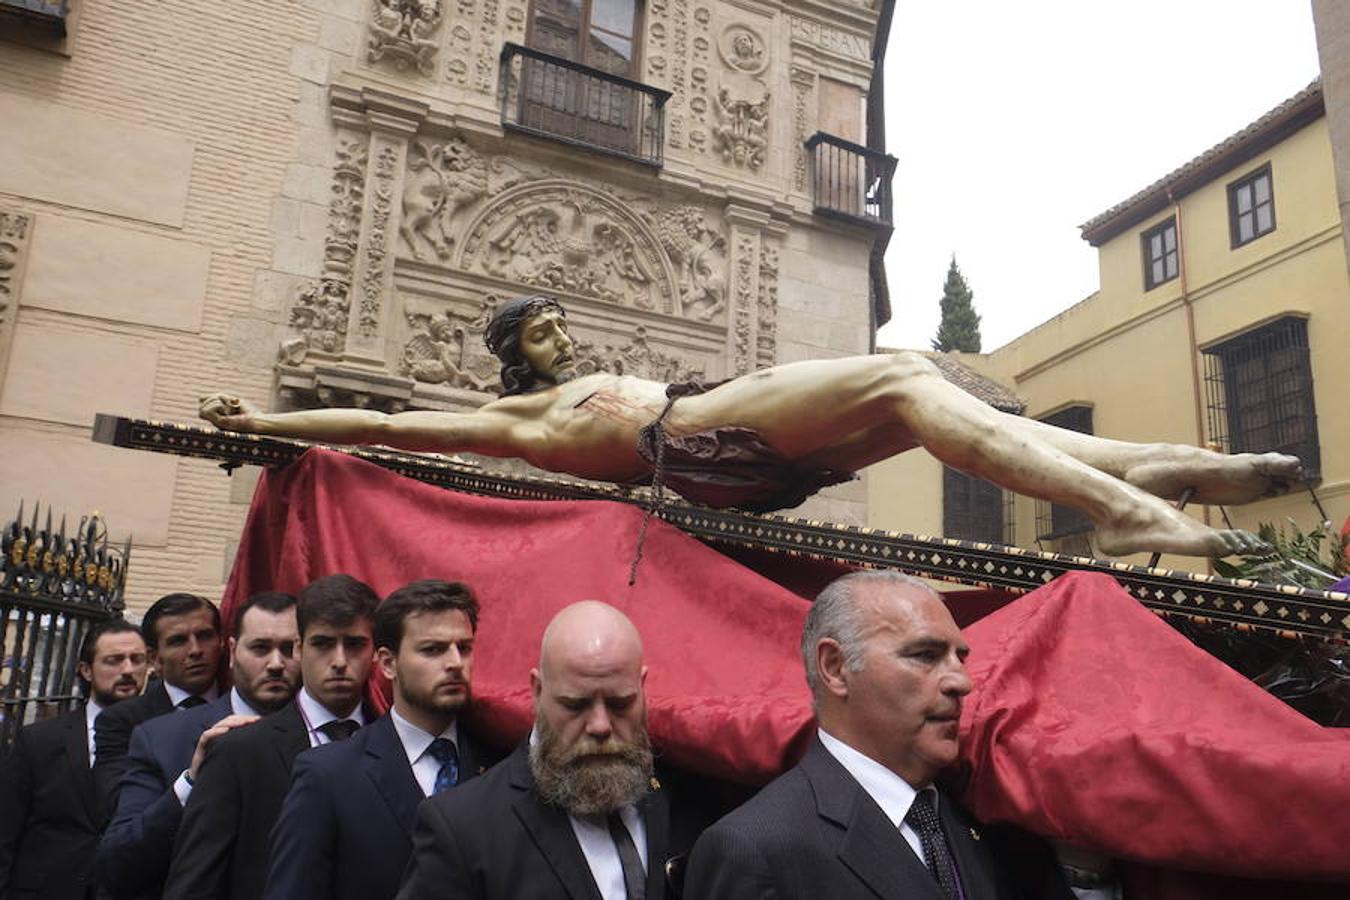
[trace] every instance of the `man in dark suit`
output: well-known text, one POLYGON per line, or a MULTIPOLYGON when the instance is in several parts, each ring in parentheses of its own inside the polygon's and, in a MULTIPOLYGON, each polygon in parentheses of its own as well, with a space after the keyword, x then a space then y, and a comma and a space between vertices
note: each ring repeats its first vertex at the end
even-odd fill
POLYGON ((265 900, 392 900, 412 849, 411 834, 421 800, 477 775, 488 756, 459 720, 469 701, 478 604, 467 585, 425 579, 392 592, 375 613, 376 662, 394 688, 391 712, 346 741, 303 752, 296 760, 290 790, 273 834, 265 900))
POLYGON ((368 720, 361 703, 373 656, 372 619, 379 598, 368 586, 347 575, 327 575, 300 591, 297 609, 303 687, 289 705, 259 721, 227 733, 215 741, 199 769, 179 827, 163 897, 167 900, 232 899, 258 900, 264 889, 270 835, 286 795, 294 759, 304 750, 348 737, 368 720))
POLYGON ((142 722, 170 712, 200 706, 216 699, 219 658, 222 646, 219 609, 206 598, 186 593, 173 593, 160 598, 146 611, 140 628, 150 654, 150 662, 160 679, 151 682, 142 696, 111 708, 96 720, 94 778, 104 807, 109 814, 116 809, 116 792, 128 765, 126 758, 133 729, 142 722))
POLYGON ((798 765, 704 833, 690 859, 685 895, 700 900, 743 900, 747 898, 859 900, 1004 900, 1008 898, 1073 898, 1044 844, 1031 853, 1013 852, 932 784, 941 770, 956 761, 962 699, 973 687, 963 665, 969 649, 941 599, 922 582, 892 571, 849 574, 828 586, 815 601, 804 628, 802 650, 819 724, 818 738, 798 765))
POLYGON ((118 791, 118 806, 99 844, 96 865, 99 884, 115 898, 157 897, 162 890, 182 812, 207 749, 218 736, 286 706, 299 686, 298 633, 294 596, 278 592, 263 592, 250 597, 235 611, 233 636, 228 639, 233 689, 215 701, 180 714, 149 719, 133 730, 126 771, 118 791))
POLYGON ((93 723, 101 711, 139 695, 146 678, 148 659, 145 643, 136 627, 120 619, 94 625, 83 640, 77 670, 88 691, 87 703, 71 712, 21 729, 9 756, 0 765, 0 897, 63 900, 83 900, 94 895, 90 875, 98 833, 104 821, 90 769, 93 723))
POLYGON ((671 804, 653 773, 652 750, 647 739, 641 639, 632 623, 617 609, 595 601, 584 601, 561 610, 544 632, 538 668, 530 672, 537 722, 529 741, 483 777, 427 800, 421 807, 413 839, 414 850, 398 896, 402 900, 438 897, 459 900, 660 900, 668 895, 664 869, 670 856, 688 847, 696 835, 693 823, 671 804))

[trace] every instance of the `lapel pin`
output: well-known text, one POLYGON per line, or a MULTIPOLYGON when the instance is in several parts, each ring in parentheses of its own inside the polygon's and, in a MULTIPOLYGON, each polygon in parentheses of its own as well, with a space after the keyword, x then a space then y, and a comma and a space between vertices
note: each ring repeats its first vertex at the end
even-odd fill
POLYGON ((652 790, 661 790, 661 784, 659 780, 655 777, 651 777, 649 784, 652 790))
POLYGON ((978 831, 973 827, 968 830, 973 840, 980 841, 980 835, 978 831))

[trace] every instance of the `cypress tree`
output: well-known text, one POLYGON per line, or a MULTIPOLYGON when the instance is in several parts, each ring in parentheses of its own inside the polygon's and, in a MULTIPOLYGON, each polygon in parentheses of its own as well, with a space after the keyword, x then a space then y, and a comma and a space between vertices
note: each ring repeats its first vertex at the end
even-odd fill
POLYGON ((932 349, 942 352, 955 351, 977 353, 981 351, 980 318, 973 307, 973 293, 961 272, 953 255, 945 281, 941 303, 941 319, 937 334, 931 343, 932 349))

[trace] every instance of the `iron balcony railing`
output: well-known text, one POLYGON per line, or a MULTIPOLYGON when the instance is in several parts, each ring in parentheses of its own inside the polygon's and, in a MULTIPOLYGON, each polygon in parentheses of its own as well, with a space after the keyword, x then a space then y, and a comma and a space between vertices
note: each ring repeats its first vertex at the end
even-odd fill
POLYGON ((823 132, 817 132, 804 143, 810 153, 814 206, 817 213, 886 226, 892 226, 892 179, 897 162, 895 158, 883 153, 823 132))
POLYGON ((671 96, 669 92, 534 49, 507 42, 501 53, 500 95, 502 126, 622 157, 651 166, 662 166, 665 104, 671 96))

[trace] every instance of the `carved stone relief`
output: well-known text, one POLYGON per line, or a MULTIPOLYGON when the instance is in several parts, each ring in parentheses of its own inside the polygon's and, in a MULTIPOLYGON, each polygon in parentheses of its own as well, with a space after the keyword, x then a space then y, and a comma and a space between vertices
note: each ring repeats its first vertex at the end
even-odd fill
POLYGON ((601 371, 621 375, 629 375, 664 382, 679 382, 705 379, 707 369, 703 366, 695 367, 675 356, 664 353, 650 346, 645 327, 638 325, 633 336, 622 348, 610 345, 598 346, 583 341, 576 344, 577 371, 579 376, 601 371))
POLYGON ((732 325, 732 363, 737 374, 746 374, 754 369, 751 343, 757 299, 755 282, 757 273, 756 256, 757 242, 753 233, 737 228, 732 231, 735 235, 735 292, 732 325))
POLYGON ((682 314, 708 321, 719 315, 725 308, 725 240, 721 234, 709 228, 703 212, 696 207, 686 205, 669 209, 660 214, 656 221, 656 233, 676 269, 682 314))
POLYGON ((763 238, 760 248, 756 338, 758 367, 768 367, 776 364, 776 315, 778 307, 778 288, 779 256, 778 247, 763 238))
POLYGON ((299 365, 312 349, 339 355, 345 346, 350 304, 351 269, 358 249, 360 223, 364 200, 368 145, 367 140, 340 138, 337 143, 325 246, 324 272, 321 278, 302 287, 290 312, 288 325, 299 334, 284 340, 279 351, 282 361, 292 365, 299 365))
POLYGON ((7 367, 7 359, 12 342, 18 308, 20 284, 33 220, 30 216, 15 212, 0 211, 0 383, 3 383, 7 367))
MULTIPOLYGON (((688 134, 688 147, 701 154, 709 151, 709 121, 712 103, 709 98, 709 89, 711 58, 710 12, 707 7, 699 6, 694 9, 692 23, 686 23, 687 45, 685 52, 690 60, 688 72, 688 101, 691 121, 688 134)), ((682 10, 677 7, 677 14, 688 15, 687 6, 682 10)))
POLYGON ((461 138, 456 136, 439 145, 414 139, 410 145, 403 197, 403 214, 400 226, 400 234, 405 245, 417 259, 425 259, 425 250, 433 251, 439 260, 449 259, 455 239, 451 227, 454 216, 484 195, 488 185, 487 167, 483 158, 461 138))
POLYGON ((745 24, 732 24, 723 29, 717 43, 719 54, 727 70, 721 75, 713 104, 713 121, 710 128, 715 152, 728 164, 758 170, 764 163, 768 129, 769 91, 761 75, 769 67, 770 55, 766 42, 756 30, 745 24))
POLYGON ((430 76, 435 70, 434 58, 438 49, 438 42, 434 36, 442 20, 443 7, 442 0, 373 0, 372 18, 368 30, 367 60, 372 64, 389 59, 399 71, 414 67, 423 75, 430 76))
POLYGON ((807 187, 809 160, 805 142, 815 130, 811 112, 815 107, 811 100, 816 78, 814 72, 794 66, 789 74, 793 90, 793 115, 794 139, 793 185, 796 191, 805 192, 807 187))
POLYGON ((386 279, 389 250, 388 222, 392 209, 393 184, 400 155, 399 148, 387 142, 380 147, 375 159, 372 183, 371 218, 362 266, 356 332, 364 338, 373 339, 379 333, 386 279))
POLYGON ((611 195, 583 184, 555 179, 518 184, 494 198, 477 214, 462 242, 457 268, 554 290, 572 292, 623 305, 675 314, 678 291, 674 274, 650 225, 611 195))
POLYGON ((499 383, 499 363, 488 351, 482 339, 492 313, 501 298, 494 294, 488 294, 476 314, 469 316, 450 308, 434 313, 405 308, 405 318, 412 330, 412 335, 405 343, 401 354, 400 371, 419 382, 483 391, 494 389, 499 383))

